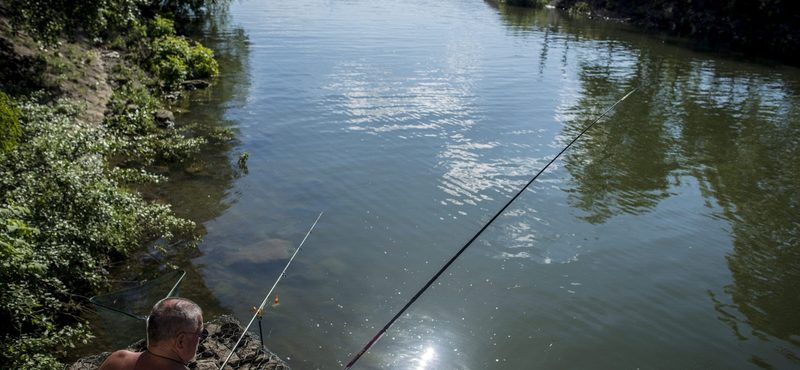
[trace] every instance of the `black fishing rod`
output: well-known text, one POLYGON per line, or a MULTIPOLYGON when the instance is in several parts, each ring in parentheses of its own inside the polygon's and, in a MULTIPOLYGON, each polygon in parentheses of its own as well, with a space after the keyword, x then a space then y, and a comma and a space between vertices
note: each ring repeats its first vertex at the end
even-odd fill
POLYGON ((406 304, 366 345, 343 369, 347 370, 352 367, 362 356, 368 350, 379 340, 396 321, 440 276, 489 226, 536 180, 552 163, 586 132, 616 106, 638 89, 638 87, 636 87, 608 108, 599 116, 587 126, 552 159, 495 214, 465 245, 406 303, 406 304))
MULTIPOLYGON (((297 254, 301 249, 306 240, 321 217, 323 213, 321 212, 299 245, 268 293, 267 294, 261 304, 258 308, 254 308, 255 314, 246 327, 237 341, 232 348, 226 359, 218 370, 222 370, 227 364, 241 341, 248 331, 249 328, 257 317, 259 318, 259 322, 260 324, 260 319, 263 309, 270 297, 273 291, 279 282, 286 274, 287 269, 294 259, 297 254)), ((262 346, 263 344, 263 334, 262 336, 262 346)), ((276 302, 277 304, 277 297, 276 302)))

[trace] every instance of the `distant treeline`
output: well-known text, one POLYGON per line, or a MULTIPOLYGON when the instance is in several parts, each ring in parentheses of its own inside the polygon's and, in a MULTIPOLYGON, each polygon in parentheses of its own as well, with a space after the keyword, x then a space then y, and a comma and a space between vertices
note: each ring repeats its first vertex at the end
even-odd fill
POLYGON ((628 21, 637 24, 669 31, 678 35, 702 39, 714 46, 728 46, 760 57, 775 58, 787 60, 800 52, 800 1, 774 0, 555 0, 555 6, 562 9, 582 9, 598 16, 624 18, 628 21))

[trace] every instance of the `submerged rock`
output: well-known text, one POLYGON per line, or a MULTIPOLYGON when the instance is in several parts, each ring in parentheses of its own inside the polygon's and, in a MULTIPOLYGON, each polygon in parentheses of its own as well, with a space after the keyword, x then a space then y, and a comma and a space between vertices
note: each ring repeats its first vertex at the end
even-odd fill
POLYGON ((189 90, 204 89, 211 86, 211 83, 208 82, 203 80, 186 80, 181 83, 182 87, 187 90, 189 90))
POLYGON ((270 239, 265 239, 243 247, 236 251, 232 251, 226 254, 221 262, 223 266, 228 267, 237 264, 256 264, 254 265, 264 264, 276 260, 284 260, 290 257, 292 253, 295 249, 292 242, 287 240, 274 238, 270 239))

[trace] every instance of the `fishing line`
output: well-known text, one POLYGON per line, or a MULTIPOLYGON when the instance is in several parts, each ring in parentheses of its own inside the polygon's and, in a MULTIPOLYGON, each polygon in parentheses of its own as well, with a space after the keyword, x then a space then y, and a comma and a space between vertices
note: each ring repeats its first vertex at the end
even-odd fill
POLYGON ((551 341, 550 346, 549 344, 547 351, 546 349, 546 354, 542 362, 542 366, 544 366, 544 364, 546 361, 547 357, 549 354, 549 352, 553 345, 554 341, 551 341))
POLYGON ((321 217, 324 212, 321 212, 297 248, 270 290, 267 294, 251 320, 245 328, 240 337, 232 348, 224 363, 220 366, 219 370, 222 370, 227 364, 234 352, 254 321, 269 299, 273 291, 279 282, 286 274, 288 268, 297 254, 301 249, 306 240, 321 217))
POLYGON ((375 344, 397 320, 440 276, 478 237, 517 199, 552 163, 597 122, 616 106, 638 89, 638 87, 636 87, 608 108, 586 127, 554 157, 523 187, 461 248, 405 305, 366 345, 343 369, 346 370, 353 366, 371 346, 375 344))

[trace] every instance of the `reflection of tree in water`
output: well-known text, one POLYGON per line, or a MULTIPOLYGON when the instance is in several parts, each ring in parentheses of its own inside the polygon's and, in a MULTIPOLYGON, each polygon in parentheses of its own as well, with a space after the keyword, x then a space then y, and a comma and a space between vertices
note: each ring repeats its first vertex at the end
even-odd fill
MULTIPOLYGON (((641 87, 631 99, 614 110, 566 153, 563 160, 573 179, 568 191, 571 204, 587 212, 586 221, 601 223, 618 214, 639 214, 651 210, 688 176, 696 178, 705 197, 713 200, 724 210, 715 216, 730 221, 734 250, 726 257, 734 282, 723 290, 729 299, 710 293, 720 319, 730 325, 739 339, 779 340, 779 352, 791 362, 800 363, 800 317, 797 313, 800 302, 800 197, 796 192, 800 179, 800 97, 779 77, 734 68, 730 70, 711 61, 688 58, 667 60, 650 58, 647 51, 608 41, 600 34, 590 40, 598 47, 579 56, 581 90, 573 104, 559 112, 565 124, 562 142, 570 140, 603 110, 635 86, 641 87)), ((764 368, 774 368, 767 359, 752 356, 751 362, 764 368)), ((569 32, 569 27, 561 27, 562 32, 569 32)))
MULTIPOLYGON (((564 159, 565 167, 572 175, 571 187, 565 190, 570 194, 570 204, 589 213, 584 219, 593 223, 601 223, 611 217, 622 213, 637 214, 648 211, 669 195, 667 191, 671 186, 669 175, 680 166, 673 152, 675 138, 670 125, 666 124, 665 114, 658 104, 642 104, 652 102, 660 92, 657 88, 642 86, 630 100, 621 104, 572 147, 564 159)), ((582 93, 572 110, 571 118, 565 122, 564 138, 568 140, 575 136, 607 107, 623 96, 643 79, 649 79, 655 72, 652 67, 640 64, 638 70, 622 70, 618 68, 621 61, 615 48, 620 48, 610 43, 590 61, 583 61, 581 71, 582 93)))
MULTIPOLYGON (((774 342, 775 349, 790 362, 800 363, 800 263, 800 196, 796 191, 800 182, 800 96, 792 70, 779 71, 723 60, 719 62, 671 46, 661 51, 651 42, 642 43, 642 31, 606 33, 606 28, 588 26, 568 17, 544 16, 553 12, 534 12, 514 13, 513 9, 499 7, 505 21, 516 36, 534 35, 563 39, 571 51, 565 52, 563 64, 576 63, 580 65, 580 91, 557 113, 565 125, 560 143, 566 144, 605 109, 635 86, 640 89, 572 146, 562 159, 572 178, 568 191, 570 204, 587 212, 586 221, 601 223, 616 215, 648 213, 685 181, 695 178, 710 210, 715 202, 723 211, 709 216, 728 220, 733 241, 732 250, 726 258, 734 283, 724 288, 724 294, 709 293, 721 320, 731 326, 738 340, 756 339, 774 342)), ((750 361, 763 368, 776 368, 768 359, 753 356, 750 361)))
MULTIPOLYGON (((800 347, 800 317, 796 314, 800 303, 800 227, 800 197, 796 191, 800 178, 800 148, 797 143, 800 136, 800 108, 797 96, 775 81, 758 78, 695 74, 690 80, 707 81, 692 86, 682 103, 695 119, 685 121, 683 146, 691 150, 700 165, 692 173, 703 182, 708 192, 723 208, 721 216, 730 222, 734 250, 726 258, 735 283, 724 288, 734 303, 727 305, 710 293, 722 320, 730 324, 740 339, 748 339, 748 334, 766 341, 770 335, 800 347), (754 329, 749 333, 739 325, 745 325, 754 329), (740 320, 734 310, 745 316, 740 320)), ((780 351, 791 361, 800 363, 798 354, 788 349, 780 351)), ((770 369, 765 360, 753 357, 752 362, 770 369)))
MULTIPOLYGON (((797 97, 780 84, 765 77, 743 75, 740 71, 724 72, 702 63, 652 63, 643 58, 630 82, 616 80, 613 71, 605 70, 598 60, 583 65, 581 77, 583 93, 572 110, 577 113, 566 123, 565 137, 571 137, 596 116, 596 112, 582 113, 586 107, 606 106, 625 93, 618 87, 634 85, 636 80, 645 81, 634 103, 618 108, 567 154, 565 165, 573 177, 573 187, 569 189, 573 205, 590 213, 589 222, 601 222, 617 214, 647 212, 669 195, 668 189, 683 176, 696 177, 706 198, 714 198, 723 210, 718 216, 730 221, 734 252, 726 257, 735 283, 724 288, 734 303, 725 304, 711 293, 721 320, 731 325, 740 339, 748 339, 748 333, 741 330, 743 324, 753 328, 752 335, 765 341, 774 336, 800 348, 800 317, 796 312, 800 302, 800 198, 795 190, 800 182, 800 145, 800 111, 797 97), (745 317, 738 320, 735 309, 745 317)), ((793 362, 800 362, 800 356, 784 348, 781 353, 793 362)), ((766 360, 754 357, 751 362, 770 368, 766 360)))

